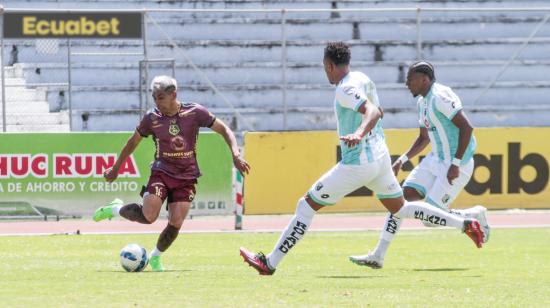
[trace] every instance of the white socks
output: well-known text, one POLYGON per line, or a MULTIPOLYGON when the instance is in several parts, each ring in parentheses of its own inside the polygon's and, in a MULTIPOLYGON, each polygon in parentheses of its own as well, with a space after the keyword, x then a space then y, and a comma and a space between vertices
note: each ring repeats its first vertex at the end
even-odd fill
POLYGON ((450 209, 449 211, 454 214, 467 218, 471 217, 475 217, 477 213, 474 209, 473 206, 472 208, 464 209, 450 209))
POLYGON ((411 216, 401 216, 403 217, 420 219, 425 225, 430 227, 445 226, 447 225, 462 229, 463 227, 463 218, 474 217, 476 212, 471 209, 459 210, 452 209, 449 213, 434 206, 423 202, 413 201, 415 202, 407 202, 399 212, 394 215, 388 213, 386 217, 384 226, 380 234, 380 238, 377 245, 371 253, 380 259, 384 259, 385 255, 390 244, 400 227, 402 220, 395 215, 413 215, 411 216), (424 210, 426 206, 428 206, 428 210, 424 210), (439 223, 434 223, 438 221, 439 219, 439 223), (430 216, 435 216, 431 218, 430 216))
POLYGON ((279 263, 292 247, 296 245, 298 241, 302 238, 310 225, 316 211, 310 207, 310 206, 303 197, 298 202, 295 214, 281 235, 272 252, 267 257, 268 265, 273 269, 275 269, 279 263))
MULTIPOLYGON (((377 245, 371 253, 380 259, 384 259, 384 258, 393 238, 401 225, 401 219, 390 213, 387 213, 385 223, 384 221, 384 226, 380 232, 380 238, 377 245)), ((447 216, 448 215, 455 216, 450 219, 455 222, 457 215, 463 218, 473 217, 476 215, 472 208, 461 210, 450 210, 450 214, 443 210, 447 215, 445 215, 441 215, 439 224, 429 223, 429 215, 437 215, 441 213, 424 212, 422 222, 426 227, 435 227, 447 225, 462 229, 464 222, 463 220, 456 225, 452 225, 448 223, 449 219, 447 216), (441 219, 445 219, 445 224, 441 224, 441 219)), ((397 214, 409 213, 410 210, 415 211, 420 210, 413 207, 419 203, 415 201, 406 203, 412 203, 413 208, 407 208, 404 213, 402 208, 397 214)), ((431 209, 441 210, 439 208, 422 202, 421 206, 429 205, 431 209)), ((411 216, 414 218, 420 219, 420 217, 411 216)), ((432 221, 436 221, 437 219, 433 217, 432 221)), ((421 216, 419 212, 417 216, 421 216)))
MULTIPOLYGON (((388 214, 384 227, 381 233, 381 238, 375 252, 379 257, 383 257, 393 237, 399 228, 401 223, 401 218, 412 218, 437 225, 454 227, 462 230, 464 222, 463 218, 459 216, 437 208, 427 203, 418 201, 406 202, 403 206, 396 214, 392 215, 388 214)), ((268 266, 275 269, 287 253, 302 239, 310 225, 316 211, 311 208, 303 197, 298 202, 295 214, 281 235, 272 252, 267 256, 268 266)))
POLYGON ((113 217, 115 217, 120 216, 119 211, 120 213, 120 209, 125 205, 121 204, 117 204, 112 207, 112 213, 113 217))
POLYGON ((155 247, 152 251, 150 255, 150 257, 159 256, 163 253, 160 251, 155 247))
POLYGON ((427 203, 419 201, 415 201, 411 202, 406 201, 402 208, 394 215, 400 218, 412 218, 417 219, 423 222, 427 222, 435 225, 442 226, 448 226, 456 228, 462 230, 464 223, 464 218, 435 207, 427 203))
POLYGON ((396 234, 400 227, 402 220, 389 212, 386 216, 385 222, 380 234, 380 238, 376 247, 372 252, 374 255, 381 259, 383 259, 390 244, 393 239, 394 235, 396 234))

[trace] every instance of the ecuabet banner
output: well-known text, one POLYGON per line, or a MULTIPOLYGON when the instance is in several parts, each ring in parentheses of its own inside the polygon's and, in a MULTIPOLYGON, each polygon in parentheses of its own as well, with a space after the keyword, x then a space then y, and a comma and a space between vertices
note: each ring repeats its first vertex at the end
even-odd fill
MULTIPOLYGON (((470 182, 451 206, 457 208, 463 208, 478 204, 494 209, 521 208, 550 208, 549 172, 550 152, 550 128, 477 128, 474 132, 477 142, 474 173, 470 182)), ((294 213, 298 198, 302 197, 315 181, 339 161, 339 143, 336 131, 325 131, 305 132, 258 132, 245 134, 245 157, 252 167, 252 171, 245 181, 245 213, 252 214, 294 213)), ((325 212, 384 211, 383 205, 365 187, 351 193, 336 205, 321 210, 325 212)), ((386 139, 393 161, 411 146, 418 134, 418 129, 393 130, 385 130, 386 139)), ((410 172, 430 150, 429 145, 426 150, 406 164, 397 178, 402 182, 410 172)))
POLYGON ((96 12, 88 11, 56 12, 32 11, 18 12, 9 11, 3 13, 3 32, 4 38, 93 38, 137 39, 142 38, 142 26, 143 16, 141 12, 96 12))
MULTIPOLYGON (((140 193, 142 185, 146 185, 150 174, 150 164, 154 158, 155 149, 151 138, 144 138, 134 152, 123 164, 116 181, 108 184, 103 178, 104 170, 113 165, 120 151, 132 133, 5 133, 1 135, 0 152, 0 202, 27 202, 32 205, 56 209, 65 213, 86 214, 92 213, 94 209, 117 197, 128 203, 141 201, 140 193)), ((233 212, 232 195, 232 159, 227 146, 222 137, 214 133, 201 133, 197 146, 197 156, 202 175, 198 180, 197 193, 192 205, 191 214, 227 214, 233 212)))

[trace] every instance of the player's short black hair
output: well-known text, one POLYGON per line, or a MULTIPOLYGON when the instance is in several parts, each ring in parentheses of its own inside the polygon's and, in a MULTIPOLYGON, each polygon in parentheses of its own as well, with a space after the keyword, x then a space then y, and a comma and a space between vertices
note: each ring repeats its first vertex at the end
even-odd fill
POLYGON ((350 48, 346 43, 339 41, 335 42, 329 42, 326 46, 324 52, 324 58, 328 59, 336 65, 349 65, 351 57, 351 52, 350 48))
POLYGON ((435 80, 435 72, 434 68, 432 64, 426 61, 418 61, 414 63, 409 67, 409 72, 414 72, 421 73, 429 77, 430 80, 433 81, 435 80))

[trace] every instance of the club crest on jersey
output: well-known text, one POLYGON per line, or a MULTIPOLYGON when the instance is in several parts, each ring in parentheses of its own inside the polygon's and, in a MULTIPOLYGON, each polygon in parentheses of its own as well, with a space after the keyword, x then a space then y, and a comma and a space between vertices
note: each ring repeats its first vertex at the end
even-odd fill
POLYGON ((170 123, 169 129, 169 133, 174 136, 179 134, 180 133, 180 129, 176 122, 176 120, 172 120, 170 123))
POLYGON ((320 191, 323 187, 323 185, 320 181, 316 186, 316 191, 320 191))
POLYGON ((450 195, 446 194, 442 197, 442 201, 443 203, 447 203, 449 201, 450 197, 450 195))

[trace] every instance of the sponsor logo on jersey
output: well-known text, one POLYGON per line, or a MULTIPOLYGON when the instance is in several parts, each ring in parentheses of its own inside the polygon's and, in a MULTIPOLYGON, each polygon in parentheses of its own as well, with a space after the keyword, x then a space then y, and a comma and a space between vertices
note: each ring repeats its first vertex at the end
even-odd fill
POLYGON ((347 88, 343 88, 343 92, 347 94, 348 95, 352 96, 356 99, 358 100, 361 99, 361 96, 357 89, 353 87, 345 87, 347 88))
POLYGON ((190 158, 194 157, 194 151, 192 150, 193 151, 181 152, 164 152, 162 153, 163 157, 170 158, 190 158))
POLYGON ((158 120, 152 120, 152 128, 156 128, 164 126, 163 125, 162 123, 158 123, 158 120))
POLYGON ((186 144, 183 137, 178 135, 171 139, 171 146, 173 150, 178 151, 182 151, 185 149, 186 145, 186 144))

